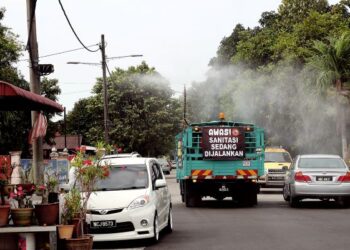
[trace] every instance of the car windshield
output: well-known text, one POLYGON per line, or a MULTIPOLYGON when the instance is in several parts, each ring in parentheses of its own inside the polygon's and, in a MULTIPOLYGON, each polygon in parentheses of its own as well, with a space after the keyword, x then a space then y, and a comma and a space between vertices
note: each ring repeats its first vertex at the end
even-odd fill
POLYGON ((136 189, 140 189, 147 188, 149 184, 149 180, 146 165, 112 165, 110 170, 110 174, 108 178, 102 180, 97 183, 97 190, 109 191, 110 190, 121 190, 136 189))
POLYGON ((265 162, 291 162, 291 158, 289 154, 285 152, 265 152, 265 162))
POLYGON ((298 167, 301 168, 346 168, 346 167, 342 160, 338 158, 302 158, 299 160, 298 167))

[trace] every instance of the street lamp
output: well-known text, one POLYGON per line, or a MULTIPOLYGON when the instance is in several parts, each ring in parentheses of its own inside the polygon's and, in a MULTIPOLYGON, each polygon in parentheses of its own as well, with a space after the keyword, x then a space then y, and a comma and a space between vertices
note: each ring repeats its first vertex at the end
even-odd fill
POLYGON ((96 66, 102 66, 103 78, 103 90, 104 96, 103 94, 104 106, 104 131, 105 143, 109 145, 109 131, 108 102, 107 86, 106 67, 106 61, 111 60, 124 58, 133 57, 141 57, 144 55, 137 54, 121 56, 106 58, 105 54, 105 50, 104 35, 102 35, 101 38, 101 45, 100 47, 102 55, 102 62, 100 63, 83 62, 71 61, 66 63, 69 64, 82 64, 96 66))

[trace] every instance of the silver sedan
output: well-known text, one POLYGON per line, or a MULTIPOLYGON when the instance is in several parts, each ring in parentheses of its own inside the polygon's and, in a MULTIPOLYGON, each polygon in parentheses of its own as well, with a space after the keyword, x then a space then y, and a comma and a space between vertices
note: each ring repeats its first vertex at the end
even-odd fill
POLYGON ((350 205, 350 173, 349 168, 341 157, 336 155, 311 154, 309 155, 298 155, 293 162, 290 169, 287 173, 283 190, 283 196, 286 201, 289 201, 290 206, 293 207, 297 206, 302 199, 316 199, 327 200, 334 199, 341 205, 346 207, 350 205))

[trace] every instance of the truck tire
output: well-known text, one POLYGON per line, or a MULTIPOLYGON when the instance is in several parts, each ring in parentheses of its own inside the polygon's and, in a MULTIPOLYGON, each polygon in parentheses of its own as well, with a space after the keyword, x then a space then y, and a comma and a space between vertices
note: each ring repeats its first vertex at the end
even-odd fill
POLYGON ((247 183, 239 186, 239 188, 237 191, 236 196, 235 196, 239 205, 250 207, 257 205, 257 198, 258 188, 256 184, 251 183, 247 183))
POLYGON ((184 189, 185 191, 184 185, 184 181, 182 180, 181 179, 179 183, 180 189, 181 199, 184 204, 185 200, 185 196, 184 191, 185 193, 184 189))
POLYGON ((186 182, 184 186, 184 191, 185 201, 186 207, 194 207, 198 206, 201 200, 200 196, 196 193, 190 182, 186 182))
POLYGON ((251 207, 257 205, 257 188, 256 186, 252 184, 252 186, 251 184, 247 190, 246 202, 245 202, 247 206, 251 207))

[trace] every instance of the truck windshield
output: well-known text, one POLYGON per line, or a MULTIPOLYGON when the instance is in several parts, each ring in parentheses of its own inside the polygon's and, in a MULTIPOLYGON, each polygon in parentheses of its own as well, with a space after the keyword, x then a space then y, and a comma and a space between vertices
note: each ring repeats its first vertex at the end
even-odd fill
POLYGON ((265 162, 291 162, 291 158, 289 154, 285 152, 265 152, 265 162))
POLYGON ((146 165, 112 165, 110 169, 110 174, 108 178, 101 181, 97 183, 97 190, 108 191, 113 190, 117 190, 138 189, 147 188, 149 184, 149 180, 146 165))

